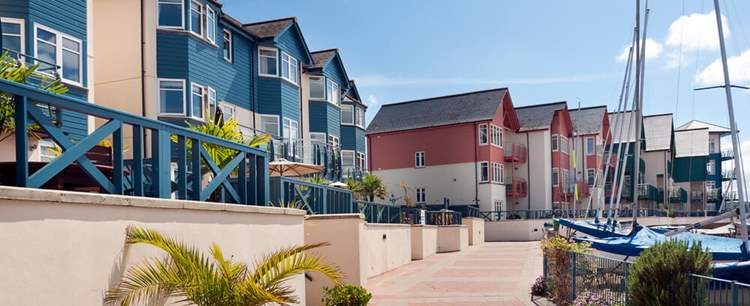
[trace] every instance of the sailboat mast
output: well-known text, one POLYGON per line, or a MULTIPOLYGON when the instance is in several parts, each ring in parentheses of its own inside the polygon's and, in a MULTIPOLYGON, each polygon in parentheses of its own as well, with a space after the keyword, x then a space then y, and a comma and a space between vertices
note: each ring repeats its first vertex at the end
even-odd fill
POLYGON ((737 189, 739 197, 740 207, 741 236, 745 247, 743 253, 747 254, 749 245, 748 244, 747 217, 745 204, 746 204, 745 184, 742 169, 737 161, 741 159, 739 148, 739 142, 733 106, 732 93, 727 61, 727 59, 719 1, 714 0, 715 12, 719 37, 721 55, 723 70, 724 86, 729 116, 732 142, 732 147, 735 161, 734 172, 737 184, 737 189))
MULTIPOLYGON (((635 95, 635 102, 633 114, 636 125, 634 139, 635 139, 633 165, 633 177, 630 178, 633 182, 633 190, 632 197, 634 205, 633 214, 633 226, 637 226, 637 219, 639 211, 638 188, 638 181, 640 161, 640 149, 641 119, 642 85, 642 77, 645 58, 645 43, 646 39, 645 26, 644 27, 644 33, 642 37, 640 37, 640 10, 641 2, 640 0, 636 0, 636 25, 639 37, 642 41, 639 45, 637 60, 635 95)), ((647 10, 646 17, 648 14, 647 10)))

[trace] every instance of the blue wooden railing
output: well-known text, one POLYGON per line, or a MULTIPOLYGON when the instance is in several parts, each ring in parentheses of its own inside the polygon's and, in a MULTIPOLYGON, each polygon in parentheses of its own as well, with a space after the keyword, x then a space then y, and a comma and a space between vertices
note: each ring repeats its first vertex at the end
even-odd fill
POLYGON ((270 183, 270 200, 273 205, 280 206, 287 206, 296 201, 297 207, 306 209, 310 214, 330 214, 351 213, 355 212, 354 204, 351 191, 344 189, 316 184, 298 179, 287 177, 271 177, 269 181, 270 183))
POLYGON ((211 200, 244 204, 267 204, 269 194, 268 179, 268 155, 264 151, 197 132, 165 122, 154 120, 107 108, 75 98, 52 94, 31 86, 0 79, 0 91, 15 96, 15 121, 18 128, 16 135, 16 148, 27 148, 29 140, 29 126, 33 122, 61 148, 63 153, 33 173, 29 173, 28 152, 22 149, 16 149, 16 186, 40 188, 69 166, 77 166, 100 186, 101 191, 112 194, 126 194, 164 198, 184 199, 203 201, 211 200), (63 109, 103 119, 104 123, 82 139, 73 141, 36 106, 46 104, 58 109, 63 109), (104 139, 112 139, 112 175, 106 175, 87 158, 86 154, 104 139), (207 148, 223 148, 232 155, 225 165, 218 165, 207 151, 207 148), (132 129, 132 143, 128 146, 124 143, 123 134, 127 125, 132 129), (132 161, 123 159, 126 148, 132 155, 132 161), (172 164, 176 164, 175 181, 172 181, 172 164), (126 162, 131 169, 126 171, 126 162), (151 136, 147 142, 145 136, 151 136))

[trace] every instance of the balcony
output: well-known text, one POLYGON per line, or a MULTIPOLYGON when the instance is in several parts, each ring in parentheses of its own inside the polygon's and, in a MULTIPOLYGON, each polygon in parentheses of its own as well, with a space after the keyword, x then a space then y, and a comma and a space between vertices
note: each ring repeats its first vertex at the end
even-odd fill
POLYGON ((723 181, 727 181, 734 180, 735 178, 735 174, 733 170, 723 170, 722 173, 722 179, 723 181))
POLYGON ((341 179, 344 172, 342 168, 341 151, 340 147, 320 144, 315 144, 310 147, 305 147, 302 139, 273 139, 269 146, 269 150, 274 159, 285 159, 289 161, 302 163, 313 164, 323 166, 323 171, 319 174, 328 180, 337 181, 341 179))
POLYGON ((518 144, 511 144, 510 146, 506 145, 505 148, 505 154, 504 161, 507 163, 524 163, 528 160, 526 159, 527 153, 527 149, 524 145, 518 144))
POLYGON ((707 189, 706 193, 708 202, 709 201, 716 202, 721 201, 722 197, 721 190, 717 188, 709 188, 711 189, 707 189))
POLYGON ((722 150, 721 153, 721 159, 722 161, 726 160, 730 160, 734 158, 734 154, 733 150, 722 150))
POLYGON ((659 197, 659 193, 658 189, 654 186, 649 184, 640 184, 638 189, 639 193, 638 198, 639 200, 656 201, 659 197))
POLYGON ((518 178, 506 180, 506 196, 509 198, 523 198, 527 197, 527 188, 528 186, 525 180, 518 178))
POLYGON ((679 188, 674 188, 669 191, 669 199, 670 203, 686 203, 687 201, 687 192, 685 189, 678 187, 679 188))

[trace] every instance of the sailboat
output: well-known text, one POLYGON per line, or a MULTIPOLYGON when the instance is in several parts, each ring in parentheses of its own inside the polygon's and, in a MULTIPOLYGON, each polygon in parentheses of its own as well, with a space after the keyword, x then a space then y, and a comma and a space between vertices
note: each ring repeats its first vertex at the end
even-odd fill
MULTIPOLYGON (((657 242, 669 239, 684 241, 690 244, 699 242, 712 256, 715 261, 731 261, 729 262, 715 262, 713 266, 714 276, 720 278, 744 282, 750 282, 750 256, 748 252, 748 231, 740 230, 741 239, 720 237, 691 233, 689 231, 720 220, 739 216, 742 230, 747 228, 747 223, 745 177, 739 162, 735 162, 734 170, 739 198, 739 208, 696 224, 684 227, 665 233, 661 233, 649 228, 644 228, 637 225, 637 214, 634 215, 634 227, 630 234, 624 237, 575 238, 576 240, 590 242, 594 248, 605 252, 627 256, 638 256, 641 252, 657 242)), ((724 85, 710 88, 724 88, 725 92, 729 116, 733 151, 735 160, 740 162, 741 158, 732 98, 732 86, 729 77, 726 52, 719 1, 714 0, 715 12, 718 30, 723 71, 724 85)), ((635 160, 638 160, 639 150, 635 150, 635 160)), ((638 166, 634 168, 637 177, 638 166)), ((639 8, 641 0, 636 0, 639 8)), ((636 209, 639 204, 636 200, 636 209)))

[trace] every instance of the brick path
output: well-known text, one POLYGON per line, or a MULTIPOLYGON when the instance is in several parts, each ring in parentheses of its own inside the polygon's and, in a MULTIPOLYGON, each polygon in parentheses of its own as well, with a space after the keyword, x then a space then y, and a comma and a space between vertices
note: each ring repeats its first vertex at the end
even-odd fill
POLYGON ((437 254, 420 261, 414 261, 407 265, 368 280, 368 288, 374 295, 370 305, 385 306, 413 306, 434 305, 438 306, 461 305, 534 305, 529 298, 530 285, 542 272, 542 260, 538 242, 495 242, 472 247, 461 252, 437 254))

